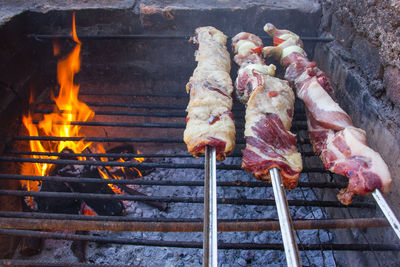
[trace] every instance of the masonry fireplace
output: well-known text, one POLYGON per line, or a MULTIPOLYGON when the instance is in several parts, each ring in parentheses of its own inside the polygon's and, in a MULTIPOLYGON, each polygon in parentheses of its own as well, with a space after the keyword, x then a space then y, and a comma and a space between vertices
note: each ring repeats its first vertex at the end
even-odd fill
MULTIPOLYGON (((0 12, 1 54, 0 91, 2 95, 0 117, 2 142, 0 146, 0 213, 1 265, 22 266, 154 266, 198 266, 203 264, 202 247, 204 184, 204 158, 195 159, 188 153, 182 138, 189 96, 185 93, 185 86, 196 65, 193 56, 196 48, 188 41, 196 27, 210 25, 217 27, 230 37, 242 30, 263 36, 264 45, 273 44, 262 30, 264 23, 270 22, 298 33, 305 42, 306 52, 332 79, 337 99, 358 126, 366 130, 372 147, 380 152, 389 165, 394 179, 390 195, 385 196, 395 213, 400 211, 397 180, 399 151, 398 107, 384 97, 384 89, 370 90, 384 76, 354 57, 362 54, 367 42, 353 31, 354 47, 341 39, 349 26, 340 24, 327 3, 312 1, 221 1, 196 2, 166 1, 88 1, 84 3, 52 4, 42 1, 35 3, 5 3, 5 9, 0 12), (32 125, 38 125, 45 116, 54 112, 55 100, 61 89, 57 77, 57 65, 74 51, 78 42, 70 37, 73 11, 76 17, 76 32, 80 42, 80 71, 76 73, 73 83, 79 86, 79 100, 93 110, 94 115, 86 120, 72 119, 69 124, 81 128, 78 136, 48 135, 35 136, 27 132, 22 120, 30 111, 32 125), (92 144, 78 152, 68 150, 31 152, 29 144, 34 141, 48 144, 80 140, 92 144), (24 173, 22 169, 35 164, 51 164, 53 171, 44 175, 24 173), (21 181, 40 184, 41 190, 28 190, 21 181), (105 173, 112 179, 105 179, 100 173, 105 173), (365 73, 376 76, 373 81, 365 73), (37 202, 29 207, 29 201, 37 202)), ((346 187, 347 178, 327 172, 312 150, 308 136, 304 104, 296 99, 293 128, 304 164, 298 188, 286 192, 303 266, 346 266, 398 264, 399 241, 372 196, 357 196, 349 207, 340 204, 335 197, 339 189, 346 187)), ((244 147, 244 105, 235 100, 233 110, 237 131, 235 151, 224 161, 217 164, 218 236, 218 261, 221 266, 257 266, 286 263, 271 183, 257 181, 241 169, 241 151, 244 147)), ((231 77, 236 77, 237 67, 232 63, 231 77)), ((278 67, 277 72, 282 78, 283 70, 278 67)))

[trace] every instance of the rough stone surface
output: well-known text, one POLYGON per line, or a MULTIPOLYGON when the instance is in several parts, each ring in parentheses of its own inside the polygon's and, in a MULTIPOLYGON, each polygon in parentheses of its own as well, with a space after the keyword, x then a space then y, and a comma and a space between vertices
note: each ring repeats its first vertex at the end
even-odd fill
POLYGON ((330 31, 331 33, 335 38, 337 40, 345 47, 347 48, 351 48, 354 38, 354 37, 356 33, 353 31, 352 26, 350 23, 343 23, 338 17, 334 15, 331 20, 331 24, 330 31))
POLYGON ((89 9, 94 9, 98 8, 109 9, 131 9, 135 6, 136 0, 95 0, 77 1, 69 0, 65 1, 61 0, 34 0, 30 1, 20 0, 0 0, 0 4, 1 8, 0 13, 0 25, 8 21, 13 18, 13 17, 26 11, 40 12, 45 13, 50 11, 59 10, 66 10, 89 9))
MULTIPOLYGON (((371 0, 352 1, 338 0, 321 0, 323 15, 321 21, 321 33, 333 36, 337 40, 329 44, 316 45, 314 61, 331 77, 335 90, 335 97, 340 105, 350 116, 356 126, 364 129, 367 133, 367 141, 370 147, 381 154, 383 158, 388 165, 393 179, 390 192, 385 197, 397 215, 400 211, 400 186, 397 177, 400 170, 400 74, 399 70, 400 64, 399 54, 400 50, 400 2, 388 0, 379 1, 371 0)), ((348 266, 364 266, 371 265, 377 258, 381 259, 380 266, 389 266, 398 264, 398 255, 378 252, 374 259, 368 253, 336 252, 339 265, 348 266)), ((370 243, 399 243, 391 229, 383 230, 369 229, 362 235, 349 231, 339 231, 334 233, 341 241, 351 243, 360 241, 367 235, 370 243)), ((358 217, 367 216, 361 211, 352 211, 351 216, 358 217)), ((342 211, 334 210, 328 210, 335 216, 343 216, 342 211)), ((372 216, 381 216, 379 208, 372 216)), ((321 196, 330 195, 326 190, 321 192, 321 196)))
POLYGON ((400 70, 397 68, 393 67, 389 67, 385 69, 384 78, 384 84, 387 89, 387 95, 391 100, 394 103, 398 106, 400 106, 400 70))
POLYGON ((400 3, 396 0, 383 0, 381 1, 371 0, 351 1, 341 0, 336 1, 328 0, 323 0, 322 2, 325 7, 330 9, 332 12, 335 11, 334 15, 339 21, 351 24, 353 29, 361 36, 365 36, 365 38, 373 44, 380 48, 379 50, 383 65, 390 65, 400 67, 400 26, 400 3))
POLYGON ((382 78, 382 65, 380 59, 378 48, 373 45, 365 39, 359 36, 357 36, 354 40, 351 48, 351 52, 354 58, 361 69, 367 76, 373 79, 382 78))

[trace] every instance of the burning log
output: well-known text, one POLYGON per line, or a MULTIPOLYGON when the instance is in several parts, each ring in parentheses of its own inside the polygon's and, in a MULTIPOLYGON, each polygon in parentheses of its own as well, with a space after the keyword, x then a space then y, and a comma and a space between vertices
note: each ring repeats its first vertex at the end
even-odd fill
POLYGON ((32 256, 40 254, 41 251, 43 246, 43 239, 35 237, 24 237, 21 242, 20 253, 24 256, 32 256))
MULTIPOLYGON (((135 150, 134 146, 130 144, 121 144, 123 145, 116 146, 110 149, 107 149, 107 153, 120 155, 122 156, 117 158, 115 157, 109 157, 108 160, 111 161, 129 161, 134 160, 141 163, 144 162, 151 162, 151 160, 140 157, 127 157, 129 156, 121 157, 127 154, 141 154, 139 150, 135 150)), ((110 173, 119 177, 124 177, 127 179, 135 179, 149 174, 155 169, 151 168, 109 168, 110 173)))
MULTIPOLYGON (((118 200, 93 200, 89 199, 85 200, 78 200, 74 199, 70 200, 66 199, 55 200, 51 198, 46 198, 45 201, 39 199, 38 204, 40 212, 46 207, 53 207, 52 212, 57 213, 80 213, 83 203, 90 207, 97 215, 114 216, 120 216, 124 214, 124 207, 122 201, 118 200), (46 204, 44 207, 41 203, 46 204)), ((43 183, 41 190, 43 191, 62 192, 97 193, 108 194, 114 194, 113 190, 110 187, 103 183, 91 183, 79 182, 75 183, 55 182, 46 182, 43 183)), ((77 177, 77 181, 79 181, 79 177, 93 177, 101 179, 97 168, 93 166, 71 165, 57 165, 52 171, 52 175, 64 177, 69 177, 73 176, 77 177)), ((73 152, 64 148, 63 153, 73 152)))
MULTIPOLYGON (((137 178, 142 176, 144 171, 148 174, 154 170, 150 169, 142 169, 140 170, 136 168, 132 171, 131 168, 123 168, 101 167, 97 167, 102 177, 106 179, 110 179, 119 177, 123 177, 126 179, 133 178, 137 178)), ((133 146, 128 144, 115 147, 107 151, 107 153, 117 153, 121 155, 126 154, 133 154, 135 150, 133 146)), ((134 195, 144 196, 146 195, 137 190, 121 183, 116 185, 112 185, 112 188, 118 188, 127 194, 134 195)), ((168 209, 167 203, 161 202, 143 201, 143 203, 156 208, 160 210, 160 211, 164 211, 168 209)), ((115 158, 108 158, 112 161, 127 161, 133 158, 124 157, 120 157, 119 159, 115 158)), ((134 158, 134 160, 141 162, 146 161, 144 158, 134 158)), ((109 161, 106 159, 102 158, 101 161, 109 161)), ((89 148, 86 150, 90 152, 89 148)), ((118 192, 118 189, 114 190, 118 192)))

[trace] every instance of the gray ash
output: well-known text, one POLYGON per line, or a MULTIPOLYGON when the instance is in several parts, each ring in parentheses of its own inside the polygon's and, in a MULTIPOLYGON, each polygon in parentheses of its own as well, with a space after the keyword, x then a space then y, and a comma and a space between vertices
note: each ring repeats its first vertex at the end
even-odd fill
MULTIPOLYGON (((202 249, 135 246, 129 245, 89 243, 87 250, 87 262, 99 264, 131 264, 143 266, 202 266, 202 249)), ((218 255, 219 266, 280 266, 286 264, 284 252, 279 250, 219 250, 218 255)), ((143 203, 124 201, 127 216, 134 218, 202 218, 203 204, 171 203, 168 211, 161 211, 143 203)), ((218 219, 262 219, 277 218, 277 212, 275 206, 258 206, 218 205, 218 219)), ((90 232, 91 235, 137 239, 172 241, 187 241, 202 242, 203 233, 170 233, 148 232, 90 232)), ((226 243, 252 242, 260 244, 282 242, 280 231, 263 231, 261 232, 223 232, 218 234, 219 241, 226 243)), ((69 249, 70 241, 47 240, 41 255, 28 258, 37 262, 50 260, 68 262, 78 262, 78 260, 69 249)), ((218 187, 218 197, 233 198, 243 198, 273 199, 273 191, 271 187, 259 187, 255 188, 243 187, 218 187)), ((199 181, 203 179, 204 171, 195 169, 158 169, 142 178, 148 180, 184 180, 199 181)), ((139 189, 148 195, 161 196, 180 196, 203 197, 203 187, 187 186, 143 186, 139 189)), ((304 266, 335 266, 335 262, 331 251, 301 251, 300 256, 304 266)), ((315 244, 332 242, 333 236, 328 230, 303 230, 296 232, 299 242, 306 244, 315 244)), ((328 216, 319 207, 291 207, 291 214, 293 219, 324 219, 328 216)), ((218 181, 255 181, 252 176, 240 170, 235 171, 217 170, 218 181)), ((297 188, 286 192, 289 200, 316 200, 312 189, 297 188)), ((203 159, 170 158, 161 160, 166 163, 203 163, 203 159)), ((224 164, 240 164, 240 158, 227 158, 224 164)), ((301 174, 300 181, 308 181, 307 175, 301 174)), ((165 151, 159 153, 173 153, 178 151, 165 151)), ((17 258, 24 258, 19 254, 17 258)))

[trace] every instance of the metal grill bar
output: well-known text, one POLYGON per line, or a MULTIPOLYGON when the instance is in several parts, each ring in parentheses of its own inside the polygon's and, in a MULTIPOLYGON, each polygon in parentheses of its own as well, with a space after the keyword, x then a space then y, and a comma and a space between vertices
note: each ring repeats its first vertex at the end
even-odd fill
MULTIPOLYGON (((174 110, 185 110, 186 108, 185 106, 181 106, 177 105, 176 106, 168 105, 148 104, 139 104, 129 103, 131 104, 123 103, 119 103, 99 102, 91 102, 89 101, 84 103, 88 105, 88 106, 99 107, 113 107, 134 108, 153 109, 174 110)), ((51 101, 46 101, 38 104, 52 105, 55 103, 51 101)))
MULTIPOLYGON (((88 106, 95 107, 111 107, 132 108, 154 109, 171 110, 186 110, 186 106, 174 105, 166 105, 150 104, 146 104, 120 103, 98 102, 88 102, 84 101, 88 106)), ((295 115, 296 113, 305 114, 304 109, 302 106, 298 105, 295 104, 294 111, 295 115)), ((244 112, 244 111, 243 107, 235 107, 230 111, 235 112, 244 112)), ((43 102, 37 104, 39 105, 52 105, 56 104, 52 101, 47 101, 43 102)))
POLYGON ((89 142, 118 142, 122 143, 126 142, 137 143, 174 143, 184 143, 182 139, 174 139, 152 138, 134 138, 124 137, 120 138, 100 137, 66 137, 44 136, 16 136, 12 138, 17 141, 28 141, 32 140, 47 141, 79 141, 83 139, 89 142))
MULTIPOLYGON (((163 221, 158 221, 154 219, 143 219, 141 220, 133 219, 122 221, 116 221, 116 218, 109 216, 107 220, 94 220, 88 216, 82 216, 87 217, 81 220, 71 219, 18 218, 1 218, 0 223, 0 228, 9 229, 17 229, 57 231, 62 230, 89 231, 122 231, 145 232, 203 232, 203 223, 201 219, 197 219, 197 221, 189 220, 177 220, 171 219, 163 221)), ((360 219, 343 219, 321 220, 297 220, 293 221, 293 226, 295 230, 327 229, 369 228, 373 228, 389 227, 390 225, 385 218, 364 218, 360 219)), ((279 231, 280 227, 279 222, 274 220, 240 220, 230 221, 218 220, 218 232, 233 232, 264 231, 279 231)))
MULTIPOLYGON (((117 238, 97 236, 93 236, 73 234, 59 233, 42 232, 27 230, 0 229, 0 235, 10 235, 28 237, 33 237, 53 239, 72 240, 77 240, 93 242, 108 243, 142 246, 179 247, 182 248, 202 248, 202 242, 172 241, 144 240, 125 238, 117 238)), ((348 250, 361 251, 396 251, 400 250, 400 245, 384 244, 303 244, 300 250, 337 250, 344 251, 348 250)), ((283 245, 279 243, 269 243, 265 244, 249 243, 224 243, 220 242, 218 245, 219 249, 235 249, 258 250, 283 250, 283 245)))
MULTIPOLYGON (((51 262, 44 262, 40 261, 40 263, 35 263, 30 260, 0 259, 0 266, 21 266, 25 267, 26 266, 47 267, 66 267, 64 266, 73 267, 97 267, 100 265, 96 264, 92 264, 69 262, 59 262, 55 263, 51 262)), ((120 264, 116 265, 108 264, 105 266, 110 267, 138 267, 135 265, 122 265, 120 264)))
MULTIPOLYGON (((67 123, 69 125, 93 126, 117 127, 128 127, 149 128, 171 128, 184 129, 186 126, 186 124, 170 123, 132 123, 110 122, 105 122, 83 121, 72 121, 67 123)), ((59 125, 66 125, 66 123, 65 122, 57 121, 59 122, 54 122, 54 124, 59 125)), ((40 120, 33 120, 32 122, 35 124, 39 124, 40 120)))
MULTIPOLYGON (((143 223, 147 222, 152 223, 172 223, 203 223, 203 218, 165 218, 161 217, 153 218, 143 218, 141 217, 135 218, 123 216, 90 216, 70 214, 39 213, 37 212, 14 212, 0 211, 0 217, 15 219, 19 218, 36 219, 72 221, 83 221, 87 220, 92 221, 103 221, 116 223, 120 222, 143 223)), ((353 218, 351 219, 324 219, 302 220, 294 220, 293 222, 295 230, 349 228, 386 227, 390 226, 389 222, 384 218, 353 218)), ((218 230, 221 232, 230 231, 234 229, 244 229, 247 227, 249 231, 271 231, 280 230, 279 225, 277 220, 273 218, 266 218, 262 219, 218 219, 218 230)), ((151 231, 152 227, 148 227, 149 231, 151 231)), ((196 225, 192 227, 195 229, 196 225)))
MULTIPOLYGON (((20 151, 13 150, 11 151, 5 152, 6 154, 25 155, 53 156, 64 157, 68 158, 69 157, 90 157, 97 158, 95 157, 117 158, 175 158, 193 158, 192 154, 187 153, 183 154, 147 154, 125 153, 68 153, 46 152, 42 152, 20 151)), ((242 155, 239 151, 235 151, 227 157, 242 157, 242 155)), ((302 152, 302 155, 309 157, 309 156, 316 157, 315 153, 310 151, 311 152, 302 152)))
MULTIPOLYGON (((52 192, 42 191, 39 192, 35 191, 13 190, 0 190, 0 195, 25 196, 59 198, 88 199, 114 199, 136 201, 166 202, 171 203, 181 202, 186 203, 203 203, 205 199, 198 197, 174 197, 152 196, 121 195, 107 194, 81 193, 52 192)), ((312 206, 327 207, 344 208, 348 207, 357 208, 375 208, 375 205, 370 203, 362 203, 354 202, 346 207, 337 201, 297 200, 288 200, 289 206, 312 206)), ((250 199, 228 198, 218 198, 218 204, 248 205, 270 206, 275 205, 275 201, 267 199, 250 199)))
MULTIPOLYGON (((146 180, 138 179, 132 180, 120 179, 122 180, 110 179, 106 180, 97 178, 68 177, 50 176, 30 176, 26 175, 4 174, 0 174, 0 180, 5 180, 9 179, 16 180, 28 180, 41 181, 64 182, 73 183, 71 182, 75 182, 117 184, 143 185, 162 186, 204 186, 204 181, 188 181, 150 180, 146 180)), ((217 186, 242 187, 272 187, 271 183, 267 182, 249 181, 241 181, 223 181, 217 182, 217 186)), ((336 188, 338 189, 346 187, 346 183, 322 182, 324 183, 316 182, 299 182, 297 187, 326 188, 336 188)))
MULTIPOLYGON (((85 89, 95 90, 97 91, 91 92, 79 91, 79 95, 82 96, 86 95, 87 96, 127 96, 153 98, 153 97, 172 98, 189 98, 189 94, 157 94, 151 93, 147 94, 132 92, 114 92, 116 91, 108 92, 98 92, 99 88, 87 88, 85 89)), ((169 89, 165 88, 163 89, 167 90, 169 89)))
MULTIPOLYGON (((182 164, 172 163, 152 163, 144 162, 140 163, 132 162, 126 162, 104 161, 77 160, 57 159, 40 159, 30 158, 8 157, 0 157, 0 161, 11 162, 18 162, 41 163, 59 164, 82 165, 105 166, 132 167, 141 168, 160 168, 183 169, 201 169, 204 167, 203 164, 194 164, 186 163, 182 164)), ((241 165, 236 164, 228 165, 221 163, 217 165, 219 170, 241 170, 241 165)), ((321 168, 311 168, 304 168, 303 171, 311 173, 314 172, 321 173, 326 172, 321 168)))
MULTIPOLYGON (((92 157, 97 158, 95 157, 117 158, 175 158, 193 158, 192 154, 187 153, 183 154, 147 154, 125 153, 68 153, 46 152, 42 152, 20 151, 13 150, 11 151, 5 152, 6 154, 25 155, 53 156, 64 157, 68 158, 69 157, 92 157)), ((242 155, 239 151, 235 151, 227 157, 242 157, 242 155)), ((315 153, 310 151, 311 152, 302 152, 302 156, 309 156, 316 157, 315 153)))
MULTIPOLYGON (((134 39, 132 40, 139 39, 188 39, 192 37, 192 35, 170 35, 148 34, 115 34, 111 35, 79 35, 79 39, 107 39, 105 40, 112 39, 134 39)), ((29 38, 33 38, 37 40, 44 39, 71 39, 71 35, 58 34, 60 35, 37 34, 28 34, 27 37, 29 38)), ((312 42, 330 42, 335 40, 333 38, 321 37, 317 37, 311 36, 313 37, 301 37, 301 41, 312 42)), ((267 40, 271 41, 273 39, 269 36, 260 36, 263 40, 267 40)), ((227 38, 232 39, 233 36, 230 36, 227 38)))
MULTIPOLYGON (((128 127, 135 128, 133 127, 142 128, 168 128, 185 129, 187 124, 177 123, 132 123, 110 122, 106 122, 84 121, 71 121, 67 123, 69 125, 92 126, 116 127, 128 127)), ((307 128, 306 122, 301 121, 297 121, 292 123, 297 129, 302 130, 306 130, 307 128)), ((61 121, 57 121, 53 124, 60 125, 65 125, 67 124, 61 121)), ((236 124, 236 129, 244 129, 244 125, 236 124)), ((39 124, 41 120, 33 120, 32 122, 35 124, 39 124)))
MULTIPOLYGON (((182 117, 182 118, 186 117, 187 113, 185 112, 132 112, 110 111, 95 111, 96 116, 97 115, 114 116, 122 116, 143 117, 161 117, 165 118, 174 117, 182 117)), ((294 119, 297 119, 292 123, 296 123, 298 121, 302 121, 302 123, 306 122, 306 118, 305 114, 294 114, 294 119)), ((37 109, 33 111, 35 112, 33 113, 43 114, 50 114, 54 112, 54 110, 46 109, 37 109)), ((235 113, 233 113, 234 117, 239 117, 241 116, 235 113)), ((242 112, 242 110, 238 111, 235 112, 242 112)), ((65 111, 61 111, 59 112, 63 112, 65 111)), ((238 122, 240 118, 237 120, 238 122)))
MULTIPOLYGON (((173 139, 151 138, 136 138, 124 137, 120 138, 100 137, 67 137, 45 136, 15 136, 12 140, 19 141, 28 141, 32 140, 47 141, 78 141, 83 140, 91 142, 117 142, 146 143, 184 143, 182 139, 173 139)), ((243 139, 239 139, 236 143, 238 145, 242 145, 246 143, 243 139)), ((309 138, 302 138, 305 143, 309 143, 309 138)))
MULTIPOLYGON (((36 263, 29 260, 0 260, 0 266, 21 266, 25 267, 26 266, 47 267, 66 267, 64 266, 73 267, 97 267, 100 265, 96 264, 83 263, 69 262, 59 262, 55 263, 49 262, 44 262, 36 263)), ((111 264, 107 264, 107 267, 138 267, 135 265, 130 264, 128 265, 123 265, 119 264, 117 265, 111 264)))
MULTIPOLYGON (((148 117, 163 117, 167 118, 172 117, 186 117, 187 114, 184 112, 134 112, 130 112, 110 111, 95 111, 96 116, 97 115, 101 115, 122 116, 127 116, 148 117)), ((54 112, 54 110, 38 109, 37 109, 33 112, 41 114, 50 114, 54 112)))

